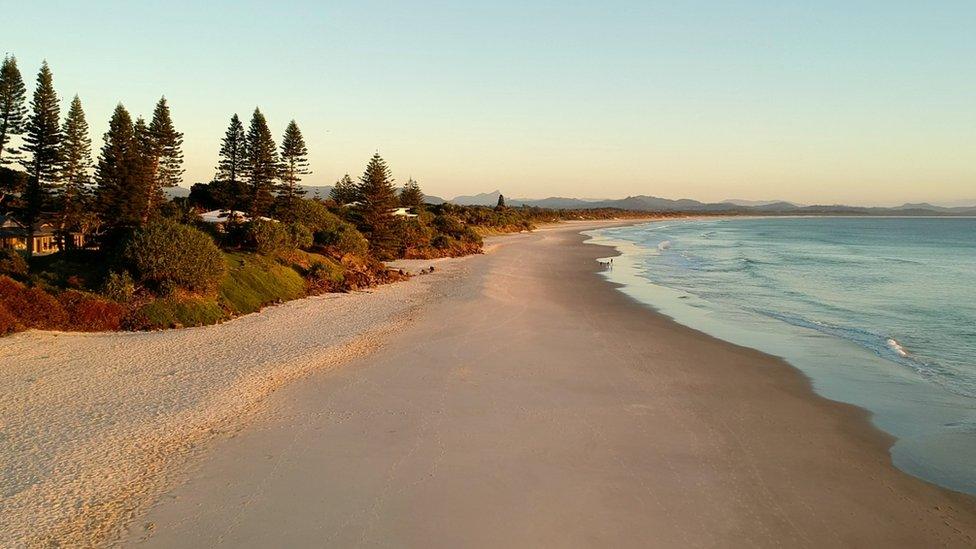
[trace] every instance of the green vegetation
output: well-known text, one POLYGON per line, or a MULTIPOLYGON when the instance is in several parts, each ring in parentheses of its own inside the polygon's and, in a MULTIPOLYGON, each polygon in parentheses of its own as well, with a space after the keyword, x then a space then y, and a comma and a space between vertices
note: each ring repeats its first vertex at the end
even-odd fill
POLYGON ((225 254, 226 276, 222 279, 218 292, 219 303, 234 315, 254 312, 269 304, 295 299, 305 295, 305 282, 301 275, 293 269, 261 255, 239 252, 225 254))
POLYGON ((126 321, 126 328, 139 330, 187 327, 206 325, 217 323, 225 319, 226 315, 224 311, 213 298, 190 297, 168 297, 155 300, 148 303, 137 309, 126 321))
POLYGON ((81 330, 152 329, 213 324, 272 304, 323 292, 343 292, 403 279, 404 275, 388 270, 380 261, 398 258, 430 258, 481 253, 483 235, 532 229, 537 224, 572 218, 604 218, 621 214, 612 210, 571 212, 533 208, 508 208, 501 196, 496 207, 428 205, 419 183, 411 178, 398 190, 390 167, 378 153, 372 155, 358 181, 346 175, 337 182, 328 200, 307 199, 301 181, 310 174, 307 145, 295 119, 289 122, 278 149, 264 114, 256 107, 247 129, 235 113, 220 143, 214 180, 193 185, 188 198, 167 199, 165 190, 183 182, 183 134, 178 131, 165 96, 156 103, 149 123, 117 104, 103 137, 97 161, 93 163, 90 130, 79 96, 74 96, 63 122, 51 67, 42 64, 30 104, 15 58, 8 55, 0 68, 0 216, 9 229, 4 245, 27 249, 0 249, 0 335, 23 329, 81 330), (17 161, 22 171, 4 166, 17 161), (35 235, 44 245, 33 246, 35 235))
POLYGON ((221 253, 210 237, 197 229, 165 219, 158 219, 138 230, 125 242, 122 254, 122 263, 131 269, 137 281, 164 294, 179 289, 204 293, 216 288, 224 274, 224 262, 221 253))

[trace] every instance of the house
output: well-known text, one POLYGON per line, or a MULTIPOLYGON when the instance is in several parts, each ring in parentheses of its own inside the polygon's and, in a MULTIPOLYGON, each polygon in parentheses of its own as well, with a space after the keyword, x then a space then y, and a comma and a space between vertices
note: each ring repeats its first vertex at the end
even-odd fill
MULTIPOLYGON (((9 216, 0 215, 0 249, 27 250, 27 232, 22 224, 9 216)), ((58 250, 57 241, 57 234, 55 225, 49 222, 39 222, 34 226, 33 254, 43 254, 52 253, 58 250)), ((74 247, 85 247, 85 235, 78 232, 73 232, 66 236, 71 239, 74 247)))
POLYGON ((243 212, 235 210, 211 210, 200 214, 200 217, 203 222, 210 223, 225 223, 229 221, 243 222, 248 220, 249 216, 243 212))
POLYGON ((393 210, 392 214, 396 216, 409 217, 407 218, 414 217, 418 216, 409 212, 410 208, 402 207, 393 210))
MULTIPOLYGON (((247 222, 251 220, 250 216, 243 212, 235 210, 212 210, 199 214, 203 222, 216 224, 225 223, 230 221, 237 222, 247 222)), ((278 222, 277 220, 268 217, 260 216, 257 219, 264 221, 278 222)))

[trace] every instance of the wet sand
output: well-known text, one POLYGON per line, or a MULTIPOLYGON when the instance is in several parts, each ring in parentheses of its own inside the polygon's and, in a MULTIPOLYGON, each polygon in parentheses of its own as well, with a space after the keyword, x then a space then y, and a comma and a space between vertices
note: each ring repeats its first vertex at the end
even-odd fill
MULTIPOLYGON (((612 252, 583 242, 583 225, 567 225, 497 240, 493 252, 455 264, 458 272, 442 276, 410 320, 373 350, 336 368, 318 370, 272 394, 251 426, 216 441, 180 477, 182 481, 130 524, 127 545, 155 547, 346 547, 350 546, 429 547, 945 546, 972 547, 976 542, 976 506, 971 498, 927 484, 892 467, 887 450, 891 440, 871 426, 864 411, 815 396, 806 377, 778 359, 726 343, 681 326, 629 299, 596 274, 595 258, 612 252)), ((247 347, 264 353, 269 343, 256 332, 247 347)))

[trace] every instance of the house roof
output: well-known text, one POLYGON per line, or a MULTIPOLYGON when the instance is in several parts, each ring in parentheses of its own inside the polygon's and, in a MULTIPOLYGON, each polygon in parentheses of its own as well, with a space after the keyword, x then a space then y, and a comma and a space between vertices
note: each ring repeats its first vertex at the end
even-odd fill
POLYGON ((245 221, 250 218, 244 212, 233 210, 212 210, 200 214, 201 220, 208 223, 222 223, 231 220, 245 221))
MULTIPOLYGON (((235 210, 212 210, 201 214, 200 215, 201 220, 208 223, 222 223, 233 220, 243 222, 249 221, 252 218, 247 214, 243 212, 235 210)), ((278 222, 277 220, 259 215, 258 220, 278 222)))

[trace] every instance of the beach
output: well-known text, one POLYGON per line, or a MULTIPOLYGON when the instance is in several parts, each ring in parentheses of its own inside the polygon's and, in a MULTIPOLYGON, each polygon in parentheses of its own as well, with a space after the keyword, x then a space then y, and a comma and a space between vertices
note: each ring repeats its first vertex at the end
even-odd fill
POLYGON ((781 360, 689 330, 626 296, 599 275, 596 258, 613 254, 609 248, 587 244, 580 232, 606 223, 566 223, 529 233, 494 238, 483 256, 436 263, 436 272, 368 292, 295 301, 218 326, 143 334, 66 334, 31 332, 0 340, 3 494, 0 545, 116 543, 146 547, 391 546, 401 547, 802 546, 973 546, 976 541, 976 506, 972 498, 930 485, 891 466, 890 438, 871 426, 866 411, 817 396, 804 376, 781 360))

